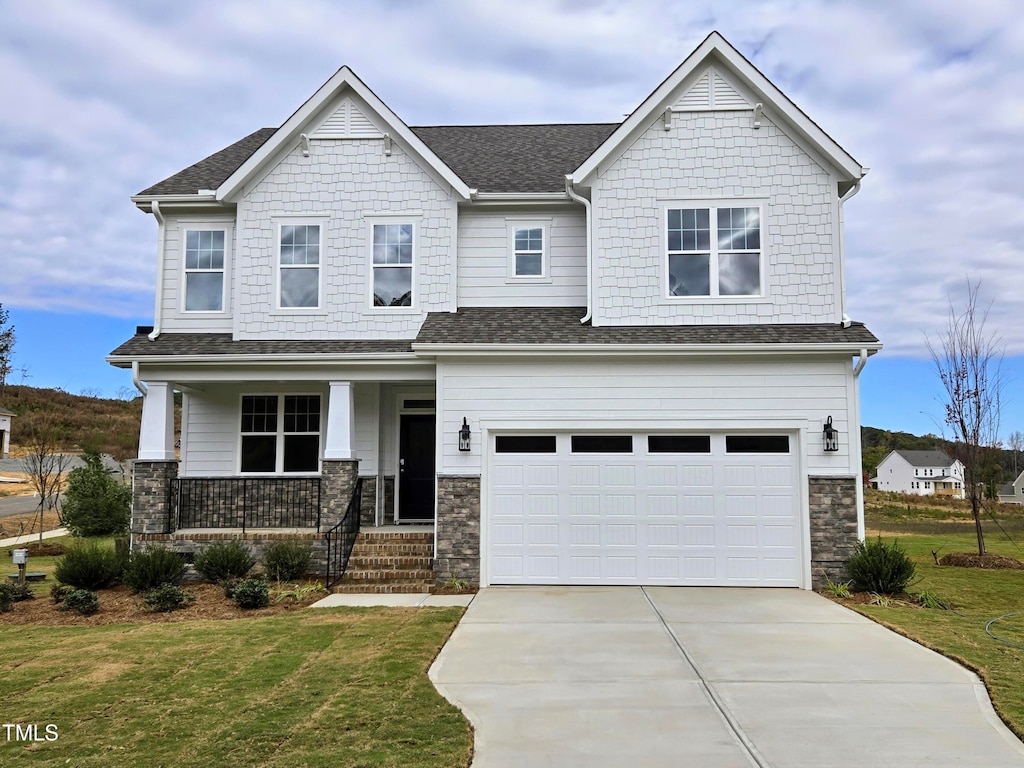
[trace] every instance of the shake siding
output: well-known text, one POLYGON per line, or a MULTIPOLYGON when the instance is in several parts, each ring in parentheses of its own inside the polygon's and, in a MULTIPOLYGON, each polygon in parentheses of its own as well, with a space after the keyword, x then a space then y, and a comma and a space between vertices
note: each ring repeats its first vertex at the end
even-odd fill
POLYGON ((162 330, 169 333, 226 332, 232 331, 232 319, 231 312, 232 292, 231 279, 233 260, 230 244, 234 242, 234 219, 222 217, 184 217, 168 215, 166 219, 164 242, 163 269, 163 290, 161 298, 162 330), (226 254, 225 279, 227 290, 225 297, 225 313, 186 313, 182 311, 184 303, 184 277, 183 260, 184 232, 191 228, 208 228, 213 225, 222 226, 227 233, 229 249, 226 254))
POLYGON ((716 361, 643 362, 627 360, 620 362, 545 363, 541 362, 487 363, 450 362, 440 366, 438 383, 445 412, 438 414, 438 429, 442 430, 443 450, 439 474, 479 474, 486 447, 482 445, 481 421, 518 421, 526 431, 538 431, 544 421, 578 420, 581 425, 598 426, 603 431, 629 430, 629 419, 679 428, 688 424, 700 429, 713 429, 716 418, 736 423, 749 419, 750 427, 756 429, 760 419, 783 419, 807 431, 807 471, 813 474, 847 474, 859 471, 851 466, 849 438, 848 388, 853 386, 850 361, 812 362, 793 360, 776 362, 716 361), (839 453, 824 454, 821 447, 821 427, 829 414, 842 434, 839 453), (459 453, 456 434, 465 415, 476 435, 471 453, 459 453))
POLYGON ((504 212, 460 212, 458 231, 458 294, 460 306, 583 306, 586 302, 586 240, 584 210, 527 212, 517 209, 504 212), (509 278, 510 251, 509 226, 520 223, 524 225, 532 221, 548 224, 550 275, 544 282, 520 282, 509 278))
POLYGON ((838 259, 834 222, 836 188, 823 166, 764 116, 761 129, 753 130, 749 111, 673 114, 671 130, 665 131, 660 118, 601 173, 593 185, 594 249, 596 272, 595 321, 598 325, 796 323, 839 322, 838 259), (766 266, 763 298, 670 300, 665 297, 663 201, 760 198, 768 200, 762 224, 763 254, 766 266))
POLYGON ((297 147, 286 156, 238 202, 239 304, 237 311, 237 337, 243 339, 305 338, 310 339, 413 338, 428 311, 448 311, 451 301, 452 240, 457 216, 456 204, 450 194, 394 142, 390 156, 385 155, 381 139, 348 139, 336 141, 314 141, 308 158, 297 147), (277 216, 324 216, 321 261, 320 310, 276 310, 277 216), (392 214, 417 214, 406 217, 415 223, 414 310, 373 308, 369 305, 371 273, 371 229, 367 217, 392 214))

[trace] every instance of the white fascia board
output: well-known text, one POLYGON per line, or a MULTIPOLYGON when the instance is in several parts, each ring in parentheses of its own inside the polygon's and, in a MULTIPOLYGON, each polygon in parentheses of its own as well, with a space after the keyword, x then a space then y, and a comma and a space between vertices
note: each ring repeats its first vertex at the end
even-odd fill
POLYGON ((387 365, 399 365, 422 362, 421 357, 411 352, 403 353, 327 354, 319 353, 266 355, 189 355, 107 356, 104 360, 115 367, 130 368, 134 361, 142 365, 217 365, 221 364, 242 365, 264 364, 273 365, 319 365, 335 363, 371 363, 387 365))
POLYGON ((223 210, 228 204, 217 200, 214 194, 178 194, 174 195, 151 195, 145 196, 141 195, 131 196, 130 200, 141 210, 148 213, 152 211, 152 203, 157 202, 162 206, 204 208, 210 208, 223 210))
POLYGON ((472 203, 476 205, 523 205, 560 203, 570 205, 576 204, 564 192, 536 193, 478 193, 473 196, 472 203))
POLYGON ((846 354, 855 355, 865 348, 871 356, 882 349, 882 345, 844 344, 664 344, 412 344, 413 350, 423 356, 558 356, 563 357, 568 355, 595 356, 613 355, 620 356, 709 355, 719 356, 738 355, 818 354, 846 354))
POLYGON ((867 171, 850 155, 807 116, 781 91, 717 32, 712 32, 629 116, 584 163, 571 174, 574 183, 589 186, 590 179, 604 162, 636 131, 640 130, 658 113, 666 108, 672 92, 689 76, 706 63, 709 57, 715 57, 717 63, 723 64, 748 87, 762 98, 765 108, 780 116, 800 133, 838 169, 848 176, 850 180, 859 180, 867 171))
POLYGON ((469 200, 471 190, 401 119, 362 82, 348 66, 343 66, 309 99, 292 114, 271 137, 220 185, 216 192, 216 198, 222 201, 227 200, 240 191, 247 180, 258 173, 262 166, 286 143, 297 140, 308 121, 326 104, 347 87, 355 93, 388 124, 393 139, 398 138, 429 165, 464 199, 469 200))

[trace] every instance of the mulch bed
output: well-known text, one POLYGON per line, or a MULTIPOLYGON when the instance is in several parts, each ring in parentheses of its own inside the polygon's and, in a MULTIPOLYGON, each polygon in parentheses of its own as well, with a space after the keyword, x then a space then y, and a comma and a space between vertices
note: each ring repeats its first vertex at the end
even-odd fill
POLYGON ((960 552, 947 554, 938 559, 939 565, 988 569, 1024 569, 1024 562, 1011 557, 993 554, 979 555, 975 553, 960 552))
POLYGON ((63 544, 59 542, 49 542, 44 540, 43 542, 37 541, 7 548, 7 556, 12 557, 13 550, 21 548, 27 549, 30 557, 47 556, 59 556, 64 555, 67 551, 67 547, 63 544))
POLYGON ((299 610, 326 596, 322 591, 299 600, 289 598, 276 602, 272 593, 270 606, 260 609, 243 609, 224 596, 223 588, 207 583, 186 584, 183 589, 197 598, 190 606, 170 613, 157 613, 147 609, 141 597, 122 585, 97 591, 100 607, 97 613, 87 616, 71 611, 64 611, 52 602, 48 594, 39 595, 33 599, 14 603, 12 612, 0 613, 0 625, 93 626, 126 623, 164 623, 199 620, 224 620, 270 616, 299 610))

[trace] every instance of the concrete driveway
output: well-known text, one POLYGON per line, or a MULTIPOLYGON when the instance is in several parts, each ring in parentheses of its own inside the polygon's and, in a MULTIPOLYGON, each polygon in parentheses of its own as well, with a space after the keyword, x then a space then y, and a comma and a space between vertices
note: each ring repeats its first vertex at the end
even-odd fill
POLYGON ((1024 747, 996 717, 982 683, 965 669, 811 592, 797 590, 606 587, 500 587, 481 590, 429 672, 437 689, 465 712, 476 729, 474 768, 578 767, 821 768, 941 767, 1018 768, 1024 764, 1024 747))

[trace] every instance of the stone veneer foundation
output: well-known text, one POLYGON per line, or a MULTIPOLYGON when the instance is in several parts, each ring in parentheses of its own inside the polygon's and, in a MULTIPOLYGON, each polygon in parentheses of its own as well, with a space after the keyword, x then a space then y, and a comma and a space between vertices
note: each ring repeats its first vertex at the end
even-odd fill
POLYGON ((438 476, 436 534, 437 542, 435 554, 434 567, 437 583, 442 584, 452 579, 458 579, 473 585, 480 584, 480 476, 438 476))
POLYGON ((130 530, 133 534, 166 534, 172 530, 172 522, 170 518, 171 481, 178 476, 178 464, 177 460, 165 461, 135 460, 133 464, 133 486, 131 524, 130 530))
POLYGON ((852 477, 809 477, 810 540, 812 587, 816 589, 823 585, 825 576, 834 582, 845 580, 845 567, 851 556, 858 540, 857 483, 859 479, 852 477))

